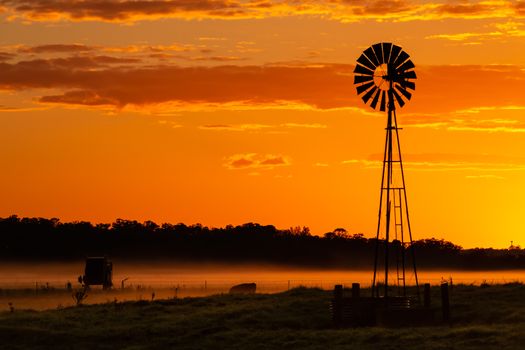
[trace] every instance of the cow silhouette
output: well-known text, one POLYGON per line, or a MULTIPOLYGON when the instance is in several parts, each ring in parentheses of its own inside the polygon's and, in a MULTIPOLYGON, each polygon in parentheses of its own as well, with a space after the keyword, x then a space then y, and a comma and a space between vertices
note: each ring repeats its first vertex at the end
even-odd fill
POLYGON ((255 294, 256 292, 256 283, 242 283, 244 284, 239 284, 234 286, 230 288, 229 293, 232 294, 255 294))

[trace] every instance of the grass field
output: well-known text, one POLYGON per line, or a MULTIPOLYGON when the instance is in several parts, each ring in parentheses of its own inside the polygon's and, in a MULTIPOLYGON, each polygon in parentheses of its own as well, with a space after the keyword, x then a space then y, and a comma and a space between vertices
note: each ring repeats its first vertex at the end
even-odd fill
MULTIPOLYGON (((210 297, 109 303, 43 311, 17 310, 0 313, 0 348, 5 349, 178 349, 457 349, 525 349, 525 285, 516 284, 482 286, 455 285, 451 297, 453 324, 432 327, 333 329, 329 309, 332 292, 315 289, 299 288, 277 294, 235 295, 219 295, 210 297)), ((439 307, 439 287, 433 287, 433 306, 439 307)))

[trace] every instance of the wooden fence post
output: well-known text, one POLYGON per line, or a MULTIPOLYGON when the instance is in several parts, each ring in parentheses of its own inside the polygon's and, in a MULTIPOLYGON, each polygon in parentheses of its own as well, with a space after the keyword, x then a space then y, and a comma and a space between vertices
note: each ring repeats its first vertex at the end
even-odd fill
POLYGON ((339 328, 342 324, 343 308, 343 286, 341 285, 335 285, 334 290, 334 298, 332 306, 333 310, 333 319, 334 325, 339 328))
POLYGON ((352 283, 352 298, 359 298, 360 296, 360 284, 358 283, 352 283))
POLYGON ((425 283, 424 286, 424 306, 425 308, 429 308, 431 303, 430 289, 430 285, 429 283, 425 283))
POLYGON ((449 295, 448 284, 449 283, 445 282, 441 284, 441 293, 442 309, 443 321, 445 322, 449 322, 450 320, 450 306, 449 295))

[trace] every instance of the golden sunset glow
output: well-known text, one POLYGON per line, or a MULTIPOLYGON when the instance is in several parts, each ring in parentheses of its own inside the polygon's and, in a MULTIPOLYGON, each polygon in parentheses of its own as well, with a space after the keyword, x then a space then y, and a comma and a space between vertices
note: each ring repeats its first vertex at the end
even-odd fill
POLYGON ((386 120, 385 113, 372 110, 356 95, 353 80, 355 61, 364 49, 377 42, 394 42, 410 54, 418 76, 413 99, 397 113, 405 164, 407 192, 414 238, 440 237, 466 247, 507 247, 512 242, 525 246, 525 112, 525 1, 399 0, 375 1, 348 0, 316 1, 239 0, 119 1, 0 0, 0 129, 1 135, 0 216, 18 215, 107 222, 120 218, 217 226, 255 222, 279 227, 306 226, 319 236, 338 227, 375 237, 386 120))

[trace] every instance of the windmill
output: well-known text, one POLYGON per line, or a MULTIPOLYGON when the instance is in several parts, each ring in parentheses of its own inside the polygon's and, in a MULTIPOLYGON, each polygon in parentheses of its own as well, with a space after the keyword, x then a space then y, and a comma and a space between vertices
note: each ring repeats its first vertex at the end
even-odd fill
POLYGON ((391 43, 377 43, 366 49, 357 60, 354 79, 357 93, 365 103, 375 110, 386 112, 387 116, 386 137, 384 151, 378 220, 377 228, 372 289, 372 296, 379 296, 380 290, 378 271, 378 265, 383 259, 384 267, 384 290, 383 294, 386 301, 388 296, 390 270, 395 270, 395 283, 390 283, 397 286, 399 295, 406 296, 406 258, 407 248, 411 253, 411 257, 416 286, 419 294, 419 290, 408 208, 404 174, 396 115, 396 109, 404 106, 407 101, 411 99, 415 86, 416 74, 414 70, 415 66, 406 52, 400 47, 391 43))

